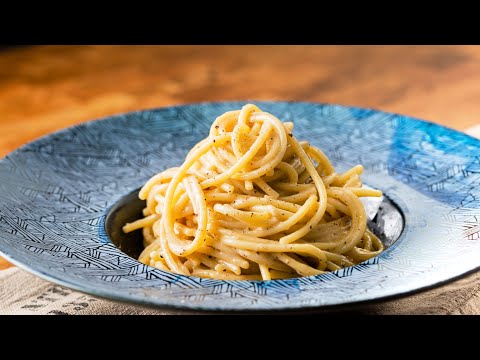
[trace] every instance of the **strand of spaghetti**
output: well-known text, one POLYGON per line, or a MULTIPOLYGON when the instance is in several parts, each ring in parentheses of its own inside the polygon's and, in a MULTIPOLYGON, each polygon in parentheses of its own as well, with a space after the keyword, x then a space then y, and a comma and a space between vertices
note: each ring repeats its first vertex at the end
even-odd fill
POLYGON ((211 246, 213 247, 224 254, 231 260, 228 261, 233 261, 234 258, 237 265, 245 269, 248 269, 249 267, 248 263, 243 259, 241 255, 240 256, 236 250, 237 249, 232 248, 227 245, 224 244, 220 241, 216 240, 212 242, 211 246))
MULTIPOLYGON (((279 145, 276 145, 277 141, 276 137, 273 138, 274 142, 268 154, 262 157, 262 161, 259 163, 252 162, 252 166, 263 164, 256 169, 248 172, 238 173, 232 177, 239 180, 250 180, 259 178, 274 168, 282 159, 287 147, 287 141, 285 131, 283 131, 283 125, 278 119, 271 115, 266 113, 259 115, 257 113, 252 115, 252 118, 256 116, 256 120, 264 121, 264 124, 270 124, 278 137, 279 145)), ((258 140, 262 135, 262 131, 257 138, 258 140)))
POLYGON ((269 196, 273 198, 274 199, 278 199, 280 194, 271 187, 263 180, 260 178, 256 180, 255 179, 254 183, 269 196))
POLYGON ((368 249, 368 250, 372 248, 372 237, 370 235, 368 230, 367 230, 362 238, 362 241, 364 241, 364 248, 368 249))
MULTIPOLYGON (((288 229, 293 225, 301 220, 317 203, 317 199, 316 195, 311 195, 307 200, 304 205, 299 208, 296 213, 287 220, 279 223, 276 225, 269 228, 265 228, 255 229, 247 232, 250 234, 257 237, 263 237, 278 233, 288 229)), ((215 205, 214 209, 216 211, 215 207, 219 205, 215 205)))
POLYGON ((165 260, 170 269, 174 272, 181 274, 189 275, 190 273, 189 271, 180 261, 170 250, 164 224, 165 220, 163 217, 160 221, 160 231, 159 235, 161 247, 161 254, 165 260))
POLYGON ((262 280, 271 280, 271 275, 267 266, 262 264, 259 264, 259 267, 262 278, 262 280))
POLYGON ((220 230, 221 236, 221 241, 226 244, 233 247, 247 250, 271 252, 294 252, 306 254, 318 259, 320 264, 319 266, 326 266, 326 256, 323 251, 309 244, 282 244, 276 241, 272 241, 242 234, 239 234, 229 230, 222 229, 220 230))
POLYGON ((356 165, 342 174, 338 176, 332 184, 332 185, 337 186, 343 186, 348 179, 355 174, 358 175, 362 174, 362 173, 364 169, 362 165, 356 165))
POLYGON ((293 195, 285 196, 280 197, 279 200, 295 203, 301 203, 308 199, 311 195, 317 194, 317 190, 314 188, 308 187, 293 195))
POLYGON ((325 272, 314 268, 288 256, 286 254, 280 253, 273 256, 276 258, 287 265, 293 268, 296 272, 302 276, 311 276, 320 274, 325 272))
POLYGON ((288 163, 282 161, 275 167, 280 170, 285 174, 286 174, 291 184, 292 183, 297 183, 298 181, 298 174, 294 167, 288 163))
POLYGON ((254 211, 248 212, 244 211, 235 209, 229 205, 223 204, 215 204, 213 209, 217 212, 222 214, 233 218, 247 225, 252 226, 260 226, 266 221, 272 217, 271 213, 267 212, 252 212, 254 211))
POLYGON ((379 197, 383 195, 382 191, 374 189, 362 188, 358 188, 349 187, 345 188, 347 189, 357 196, 360 197, 379 197))
POLYGON ((323 170, 326 176, 333 174, 335 171, 327 156, 319 149, 315 147, 310 146, 306 151, 308 155, 309 155, 315 160, 316 160, 319 165, 317 171, 319 173, 320 175, 323 170), (322 171, 318 171, 321 169, 322 171))
POLYGON ((210 141, 205 143, 195 151, 189 159, 185 161, 171 180, 165 196, 165 204, 163 212, 164 237, 170 239, 164 244, 169 247, 171 242, 172 246, 171 251, 178 256, 184 256, 193 253, 201 244, 206 239, 201 236, 205 234, 207 217, 205 201, 203 197, 203 192, 197 180, 193 177, 191 177, 190 185, 196 187, 197 195, 193 190, 191 200, 201 203, 198 207, 202 209, 199 214, 201 216, 202 224, 194 241, 187 245, 177 245, 181 242, 174 232, 174 213, 170 204, 174 203, 173 200, 177 187, 189 168, 216 143, 219 144, 224 143, 230 140, 230 135, 221 135, 210 141), (198 193, 200 193, 202 197, 200 201, 198 193))
MULTIPOLYGON (((234 177, 234 175, 244 168, 251 160, 255 155, 266 140, 269 135, 272 128, 269 123, 265 123, 259 135, 248 151, 230 168, 227 171, 213 177, 202 182, 202 188, 207 188, 212 186, 216 186, 223 181, 234 177)), ((255 178, 255 177, 248 178, 243 178, 240 180, 249 180, 255 178)))
POLYGON ((342 268, 338 265, 330 261, 327 261, 327 269, 331 271, 336 271, 341 269, 342 268))
POLYGON ((348 216, 352 216, 351 215, 350 209, 347 206, 337 199, 335 198, 330 197, 327 199, 327 203, 334 207, 336 209, 348 216))
POLYGON ((152 214, 142 219, 137 220, 134 222, 125 224, 123 228, 123 231, 127 233, 141 228, 151 226, 154 222, 160 218, 160 215, 156 214, 152 214))
POLYGON ((270 270, 271 278, 272 280, 281 279, 286 279, 298 277, 296 275, 290 272, 285 272, 274 270, 270 270))
POLYGON ((377 237, 371 237, 368 230, 364 233, 370 240, 376 249, 376 250, 367 249, 363 249, 358 247, 354 247, 345 254, 357 261, 364 261, 369 259, 372 257, 376 256, 382 252, 384 248, 382 244, 377 237))
POLYGON ((150 261, 150 256, 151 252, 157 250, 160 246, 160 242, 155 242, 144 248, 139 257, 139 261, 143 263, 149 263, 150 261))
POLYGON ((294 140, 293 134, 290 131, 288 138, 289 143, 309 173, 317 189, 319 197, 318 208, 314 216, 301 228, 293 233, 279 239, 281 244, 286 244, 291 243, 305 235, 315 226, 319 223, 325 212, 327 204, 327 196, 326 189, 322 181, 311 160, 305 152, 305 151, 295 138, 294 140))
POLYGON ((261 110, 253 104, 247 104, 242 108, 238 117, 237 123, 234 128, 232 132, 232 139, 231 143, 233 151, 237 159, 242 157, 244 154, 242 149, 241 142, 240 138, 242 134, 253 130, 247 124, 249 116, 252 112, 261 110))
POLYGON ((280 189, 278 190, 293 191, 303 191, 307 189, 314 189, 315 191, 315 185, 313 184, 305 184, 289 183, 279 182, 275 184, 275 188, 280 189))
MULTIPOLYGON (((221 265, 224 267, 225 271, 229 270, 231 272, 237 275, 241 275, 241 273, 242 269, 238 266, 236 265, 221 259, 219 261, 218 259, 218 265, 217 264, 215 267, 215 270, 220 271, 216 269, 216 268, 219 265, 221 265)), ((223 269, 222 270, 223 272, 223 269)))
POLYGON ((219 259, 227 261, 231 261, 234 264, 242 268, 247 269, 249 268, 249 262, 243 259, 231 258, 230 257, 230 256, 214 248, 205 246, 198 249, 198 252, 202 253, 206 255, 215 257, 219 259))
POLYGON ((300 205, 291 203, 284 201, 267 197, 250 197, 242 195, 238 195, 231 205, 234 208, 238 209, 247 208, 254 205, 258 204, 271 205, 281 209, 293 212, 295 212, 302 207, 300 205))
POLYGON ((280 253, 281 252, 293 252, 304 255, 312 257, 318 259, 319 266, 320 270, 324 270, 326 265, 326 256, 323 251, 309 244, 293 244, 283 245, 278 243, 274 244, 259 243, 255 243, 247 241, 229 238, 225 238, 221 240, 232 247, 236 247, 240 249, 250 250, 262 252, 280 253))
POLYGON ((146 203, 147 207, 151 214, 155 212, 155 208, 158 202, 155 198, 157 194, 157 192, 159 192, 164 188, 168 187, 168 184, 164 184, 158 185, 154 185, 152 189, 148 195, 146 203))
MULTIPOLYGON (((237 158, 241 157, 243 154, 240 144, 240 142, 234 141, 233 142, 233 138, 236 138, 236 134, 237 128, 243 130, 249 131, 251 133, 255 133, 260 127, 260 123, 253 120, 254 125, 251 129, 246 125, 248 121, 247 119, 250 114, 254 112, 258 112, 261 113, 261 110, 254 105, 248 104, 242 108, 238 117, 238 122, 236 126, 233 131, 232 140, 232 147, 237 158)), ((249 164, 254 167, 258 167, 265 163, 270 161, 273 157, 277 156, 277 152, 279 151, 281 146, 281 142, 274 141, 273 137, 278 136, 275 133, 272 138, 266 140, 265 144, 267 151, 266 155, 259 160, 251 160, 253 161, 249 164)), ((281 123, 278 119, 271 115, 264 113, 274 118, 275 125, 279 128, 281 123)))
POLYGON ((199 269, 194 270, 192 274, 194 276, 210 278, 224 280, 262 280, 261 275, 236 275, 232 273, 226 272, 218 272, 214 270, 206 269, 199 269))
POLYGON ((324 224, 320 224, 316 227, 306 236, 302 239, 308 240, 311 239, 317 241, 331 241, 332 237, 341 236, 343 232, 347 232, 350 227, 350 220, 346 217, 342 217, 335 220, 324 224))
POLYGON ((343 187, 347 188, 352 187, 354 188, 358 188, 362 186, 362 183, 358 174, 353 174, 343 185, 343 187))
POLYGON ((335 248, 335 252, 342 254, 352 249, 361 239, 366 229, 366 214, 362 204, 358 198, 349 190, 337 188, 330 188, 326 191, 328 195, 341 201, 348 207, 349 207, 352 218, 352 222, 350 228, 350 230, 343 240, 344 242, 335 248))
POLYGON ((238 121, 238 117, 241 111, 242 110, 236 110, 232 111, 229 111, 217 117, 213 123, 210 129, 209 133, 210 137, 215 137, 219 135, 223 132, 223 133, 227 133, 227 127, 231 127, 233 129, 234 125, 238 121))
POLYGON ((147 197, 147 195, 150 191, 154 185, 164 182, 166 180, 170 180, 176 173, 178 169, 177 167, 173 167, 175 168, 170 168, 162 172, 157 174, 148 180, 145 184, 141 189, 139 193, 139 198, 144 201, 147 197))
MULTIPOLYGON (((331 216, 338 219, 339 215, 336 208, 331 204, 328 202, 328 198, 327 200, 326 213, 327 213, 331 216)), ((307 236, 308 234, 304 235, 307 236)))
POLYGON ((152 243, 156 240, 156 238, 153 233, 152 227, 151 226, 147 226, 142 229, 143 241, 143 246, 146 247, 152 243))
POLYGON ((247 190, 245 187, 245 186, 244 182, 238 180, 230 179, 229 181, 235 189, 240 191, 244 195, 253 196, 257 196, 257 193, 255 189, 253 190, 247 190))
POLYGON ((342 267, 355 265, 354 264, 354 263, 347 258, 346 256, 326 251, 325 253, 328 260, 341 265, 342 267))
MULTIPOLYGON (((198 223, 195 238, 187 245, 185 241, 181 241, 175 233, 174 228, 174 222, 172 227, 166 224, 165 231, 169 239, 168 243, 170 250, 178 256, 184 256, 192 254, 195 251, 206 241, 206 231, 208 218, 206 202, 199 181, 193 176, 187 176, 182 181, 192 204, 194 213, 198 215, 198 223)), ((165 222, 172 218, 165 216, 165 222)), ((171 210, 164 215, 172 214, 171 210)))
POLYGON ((247 259, 260 265, 262 264, 268 267, 268 268, 285 272, 290 272, 291 268, 273 258, 270 254, 257 252, 249 250, 241 249, 236 249, 238 253, 247 259))
POLYGON ((328 187, 333 183, 338 176, 338 174, 336 173, 332 173, 332 174, 322 177, 322 181, 323 181, 325 186, 328 187))

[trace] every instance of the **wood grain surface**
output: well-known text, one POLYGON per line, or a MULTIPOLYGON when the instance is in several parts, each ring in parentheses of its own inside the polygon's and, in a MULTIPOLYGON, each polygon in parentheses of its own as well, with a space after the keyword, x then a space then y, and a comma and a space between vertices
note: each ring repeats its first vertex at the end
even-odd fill
POLYGON ((243 99, 276 100, 298 100, 328 102, 368 107, 419 117, 458 129, 463 129, 480 121, 480 46, 180 46, 48 46, 19 48, 0 52, 0 157, 23 144, 49 132, 91 119, 131 110, 200 101, 243 99))
MULTIPOLYGON (((221 100, 293 100, 327 102, 374 108, 420 118, 461 130, 480 122, 480 46, 33 46, 0 51, 0 157, 24 144, 50 132, 89 120, 126 111, 193 102, 221 100)), ((10 266, 9 262, 0 258, 0 271, 10 266)))

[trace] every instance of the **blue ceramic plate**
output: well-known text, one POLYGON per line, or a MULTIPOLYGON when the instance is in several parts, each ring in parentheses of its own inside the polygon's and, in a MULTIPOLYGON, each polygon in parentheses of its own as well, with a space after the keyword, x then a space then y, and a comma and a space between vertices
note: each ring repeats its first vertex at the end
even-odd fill
POLYGON ((106 230, 107 213, 112 219, 119 208, 118 202, 141 186, 152 175, 168 167, 180 165, 190 147, 207 135, 213 119, 226 111, 241 108, 245 101, 195 104, 135 112, 86 123, 46 136, 19 149, 0 161, 0 252, 9 260, 30 272, 53 282, 101 297, 159 306, 211 310, 249 310, 300 309, 361 302, 402 295, 441 284, 480 268, 480 142, 464 134, 433 124, 399 115, 345 106, 290 102, 253 102, 284 121, 294 121, 296 138, 307 140, 324 151, 339 171, 359 163, 365 166, 363 178, 366 184, 381 189, 386 195, 386 213, 373 219, 383 240, 392 245, 379 256, 359 265, 318 276, 276 281, 224 281, 176 275, 143 265, 117 248, 110 240, 115 229, 106 230))

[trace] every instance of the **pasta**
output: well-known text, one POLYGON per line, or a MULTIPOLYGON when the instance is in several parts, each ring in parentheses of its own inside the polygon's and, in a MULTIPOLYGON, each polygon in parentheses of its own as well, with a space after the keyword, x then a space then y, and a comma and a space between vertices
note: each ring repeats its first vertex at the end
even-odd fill
POLYGON ((140 262, 164 270, 180 274, 227 280, 266 280, 315 275, 357 264, 379 254, 384 249, 381 241, 368 229, 365 211, 359 197, 382 196, 382 191, 364 188, 360 178, 363 168, 360 164, 343 173, 337 173, 327 157, 321 150, 304 141, 297 140, 293 134, 293 123, 285 122, 251 104, 247 104, 240 110, 227 112, 217 118, 211 126, 209 136, 193 147, 180 167, 171 168, 157 174, 147 181, 138 194, 146 203, 144 217, 122 227, 125 233, 142 228, 145 248, 139 258, 140 262))

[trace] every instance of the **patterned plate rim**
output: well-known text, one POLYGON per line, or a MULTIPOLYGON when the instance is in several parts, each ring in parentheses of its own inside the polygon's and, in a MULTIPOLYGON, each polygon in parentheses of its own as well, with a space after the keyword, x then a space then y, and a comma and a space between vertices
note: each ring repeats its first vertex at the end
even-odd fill
MULTIPOLYGON (((342 308, 374 303, 401 298, 410 295, 419 293, 442 286, 476 272, 480 270, 480 264, 476 267, 461 271, 443 280, 430 284, 412 288, 386 295, 376 296, 359 300, 355 300, 323 305, 293 305, 277 306, 273 308, 254 308, 250 309, 233 307, 234 308, 205 306, 200 305, 162 302, 160 298, 153 299, 127 294, 121 291, 114 291, 110 289, 103 291, 98 287, 85 285, 71 278, 67 281, 35 269, 11 256, 8 250, 8 243, 0 241, 0 254, 10 262, 22 269, 45 280, 88 294, 109 300, 120 301, 140 305, 187 311, 256 312, 273 312, 292 311, 296 312, 304 310, 342 308)), ((480 140, 460 131, 422 119, 403 114, 366 107, 362 107, 333 103, 326 103, 295 101, 269 100, 229 100, 227 101, 207 101, 195 103, 186 103, 169 106, 155 107, 125 112, 121 112, 90 120, 49 133, 24 144, 0 159, 0 164, 9 157, 17 154, 25 148, 43 140, 47 140, 52 137, 66 133, 90 123, 101 122, 117 116, 125 116, 139 114, 147 112, 176 108, 180 108, 203 105, 205 106, 219 104, 248 103, 248 102, 268 104, 301 104, 309 106, 330 106, 363 111, 369 111, 386 115, 402 117, 409 120, 426 124, 439 129, 443 129, 469 139, 479 145, 480 140)))

